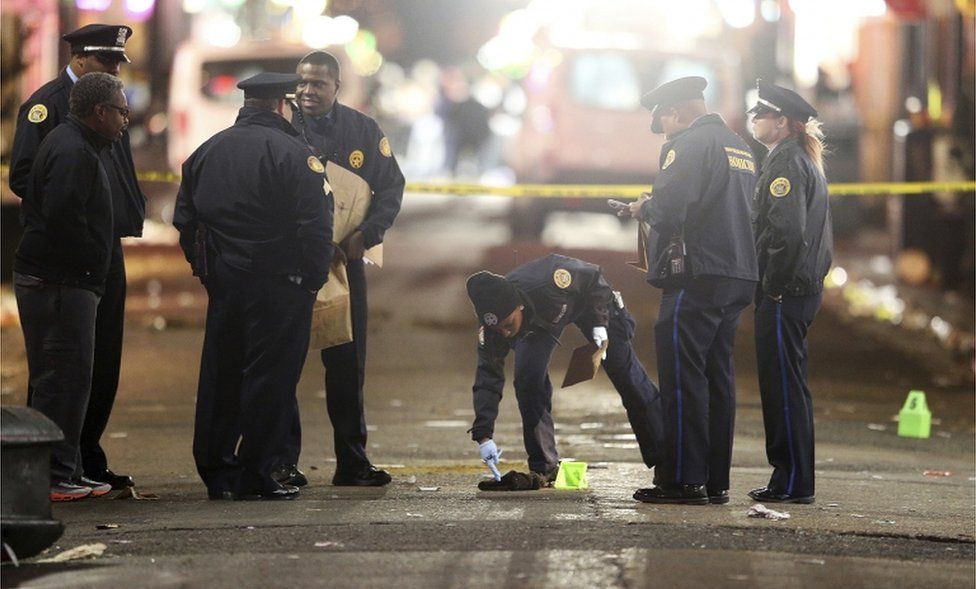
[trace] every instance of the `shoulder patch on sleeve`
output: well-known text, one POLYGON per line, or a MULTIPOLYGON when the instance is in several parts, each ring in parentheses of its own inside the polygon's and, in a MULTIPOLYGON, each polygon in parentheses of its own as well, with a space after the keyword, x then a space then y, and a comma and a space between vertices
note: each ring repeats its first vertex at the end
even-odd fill
POLYGON ((790 181, 784 177, 775 178, 770 185, 770 192, 773 197, 780 198, 787 196, 791 189, 790 181))
POLYGON ((32 123, 37 124, 46 120, 48 116, 48 108, 43 104, 35 104, 30 110, 27 115, 27 120, 32 123))
POLYGON ((661 169, 664 170, 668 168, 674 161, 676 157, 676 154, 674 149, 669 150, 663 163, 661 169))
POLYGON ((572 283, 572 275, 567 269, 559 268, 553 273, 553 281, 556 286, 561 289, 567 289, 572 283))
POLYGON ((386 157, 392 157, 392 152, 389 141, 387 137, 383 136, 379 142, 379 150, 381 154, 386 157))

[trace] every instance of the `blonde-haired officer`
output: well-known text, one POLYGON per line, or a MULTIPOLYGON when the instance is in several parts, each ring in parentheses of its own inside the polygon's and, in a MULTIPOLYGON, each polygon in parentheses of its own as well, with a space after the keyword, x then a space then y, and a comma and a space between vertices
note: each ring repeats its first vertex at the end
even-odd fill
POLYGON ((768 459, 774 470, 767 486, 750 491, 749 496, 758 501, 772 502, 812 503, 814 499, 814 428, 811 393, 807 383, 807 332, 821 304, 823 280, 831 264, 832 234, 827 186, 822 159, 824 146, 816 110, 800 96, 791 90, 758 80, 758 103, 751 109, 754 137, 770 149, 757 185, 753 203, 753 225, 761 277, 755 317, 757 355, 768 459))

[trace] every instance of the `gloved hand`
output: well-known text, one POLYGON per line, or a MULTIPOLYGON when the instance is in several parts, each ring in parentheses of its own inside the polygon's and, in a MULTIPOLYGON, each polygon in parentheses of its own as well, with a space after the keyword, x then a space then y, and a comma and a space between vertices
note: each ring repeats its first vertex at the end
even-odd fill
POLYGON ((501 475, 497 467, 502 451, 498 449, 495 443, 492 439, 488 439, 479 444, 479 448, 482 461, 486 464, 493 475, 496 481, 501 481, 501 475))
MULTIPOLYGON (((593 342, 599 347, 603 347, 604 343, 608 342, 608 337, 607 328, 600 326, 593 328, 592 335, 593 342)), ((604 360, 607 358, 607 351, 604 349, 602 356, 604 360)))

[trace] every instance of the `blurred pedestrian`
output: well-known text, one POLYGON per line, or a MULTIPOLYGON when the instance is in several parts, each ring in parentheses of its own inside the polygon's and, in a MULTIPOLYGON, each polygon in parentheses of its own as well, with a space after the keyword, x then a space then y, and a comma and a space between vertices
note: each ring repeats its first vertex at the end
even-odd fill
POLYGON ((209 300, 197 398, 193 451, 197 468, 211 499, 290 499, 298 495, 298 487, 279 484, 271 474, 288 425, 299 379, 307 353, 315 292, 326 282, 332 258, 332 196, 321 162, 308 151, 284 115, 285 95, 293 91, 300 79, 296 74, 261 73, 239 83, 246 99, 234 125, 207 140, 184 162, 174 218, 186 258, 207 289, 209 300))
MULTIPOLYGON (((142 235, 147 200, 137 182, 127 125, 120 139, 100 153, 111 188, 113 218, 111 260, 96 318, 94 360, 90 398, 81 435, 81 452, 85 477, 107 483, 117 489, 134 484, 130 476, 116 473, 109 469, 106 455, 99 442, 106 428, 118 389, 122 352, 126 287, 126 277, 121 238, 142 235)), ((28 190, 29 174, 40 144, 47 134, 64 121, 69 111, 69 92, 80 76, 92 72, 103 72, 118 77, 121 63, 130 61, 125 52, 125 45, 133 31, 128 26, 92 24, 62 36, 71 46, 71 61, 58 77, 40 88, 20 107, 12 149, 9 183, 13 192, 23 198, 28 190)))
POLYGON ((121 80, 106 73, 88 73, 72 85, 65 121, 47 134, 31 158, 31 170, 22 188, 21 217, 24 233, 17 250, 13 269, 15 294, 24 337, 29 373, 28 405, 48 416, 65 434, 52 448, 50 500, 67 501, 107 494, 113 486, 84 476, 80 446, 91 390, 99 299, 104 295, 114 245, 112 189, 104 155, 122 135, 127 124, 128 109, 121 80))
POLYGON ((750 219, 750 204, 756 180, 754 159, 745 141, 729 129, 720 115, 707 111, 702 93, 708 82, 700 77, 685 77, 665 83, 643 97, 642 104, 652 111, 651 131, 668 135, 661 151, 660 172, 654 184, 652 197, 632 202, 628 212, 648 224, 648 283, 664 290, 655 335, 664 417, 665 446, 655 471, 653 488, 638 489, 634 499, 651 503, 716 504, 727 503, 735 409, 735 389, 732 356, 735 335, 741 313, 754 295, 758 273, 750 219))
MULTIPOLYGON (((339 486, 384 486, 392 480, 388 473, 373 466, 366 454, 367 433, 364 410, 364 393, 367 323, 367 300, 364 252, 383 243, 384 234, 392 225, 400 209, 405 181, 385 135, 372 118, 338 102, 337 97, 341 84, 340 65, 334 55, 323 51, 314 51, 302 58, 296 70, 303 80, 298 85, 296 96, 301 112, 292 120, 323 162, 332 162, 360 177, 368 185, 372 196, 364 222, 338 245, 344 255, 349 284, 353 341, 320 350, 325 372, 326 403, 334 434, 334 445, 337 462, 332 484, 339 486)), ((305 484, 308 480, 297 467, 301 446, 301 428, 297 401, 293 408, 291 429, 275 475, 278 480, 288 483, 305 484)))
POLYGON ((511 349, 515 352, 514 386, 522 421, 524 442, 530 470, 550 482, 555 479, 559 461, 555 444, 549 364, 563 330, 568 325, 575 324, 587 339, 599 347, 606 345, 602 364, 622 400, 645 463, 649 469, 658 463, 662 431, 659 391, 646 373, 635 353, 631 342, 636 326, 621 297, 604 278, 600 267, 574 258, 552 254, 519 266, 503 277, 483 270, 468 278, 466 288, 480 322, 477 371, 473 391, 475 418, 470 434, 479 445, 482 458, 499 478, 497 467, 500 452, 494 440, 494 427, 504 386, 505 359, 511 349))
POLYGON ((774 469, 768 485, 748 493, 755 501, 769 502, 812 503, 814 499, 814 425, 811 392, 807 383, 807 333, 821 304, 823 283, 832 261, 832 231, 827 186, 823 165, 824 145, 816 110, 794 91, 759 80, 757 104, 748 112, 753 116, 753 136, 770 149, 758 180, 753 203, 753 225, 759 262, 760 284, 756 294, 755 335, 768 461, 774 469))

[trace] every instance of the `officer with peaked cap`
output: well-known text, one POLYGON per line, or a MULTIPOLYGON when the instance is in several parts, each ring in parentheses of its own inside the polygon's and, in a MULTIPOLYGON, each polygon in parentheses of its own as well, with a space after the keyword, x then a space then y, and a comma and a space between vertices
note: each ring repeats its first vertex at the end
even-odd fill
POLYGON ((293 92, 300 78, 294 74, 263 73, 238 83, 246 98, 235 124, 207 140, 184 162, 174 218, 186 258, 207 289, 209 300, 197 399, 193 454, 210 499, 289 499, 298 496, 298 487, 280 484, 272 477, 276 451, 282 443, 308 348, 314 293, 326 282, 333 255, 332 233, 333 201, 322 163, 313 156, 284 115, 286 94, 293 92))
MULTIPOLYGON (((118 387, 122 348, 126 284, 125 267, 121 242, 121 237, 142 236, 146 199, 136 179, 128 132, 126 129, 119 140, 101 154, 111 188, 113 215, 113 234, 111 263, 103 295, 98 305, 92 386, 80 443, 84 475, 90 479, 110 483, 115 489, 133 484, 130 476, 113 473, 108 467, 106 455, 100 445, 100 439, 107 425, 118 387)), ((20 107, 11 153, 9 181, 11 190, 21 198, 26 195, 31 167, 41 142, 47 134, 67 118, 69 107, 69 93, 75 82, 85 73, 102 72, 118 76, 121 62, 130 62, 124 50, 126 42, 132 33, 132 29, 124 25, 91 24, 61 37, 71 45, 71 60, 57 78, 43 85, 20 107)))
POLYGON ((749 493, 756 501, 810 503, 814 501, 814 426, 811 393, 807 383, 807 333, 821 304, 823 282, 832 260, 832 231, 827 186, 822 160, 823 138, 815 109, 794 91, 758 80, 758 102, 751 110, 753 136, 770 149, 756 187, 752 208, 761 283, 756 295, 755 332, 759 378, 766 437, 767 458, 774 470, 768 484, 749 493))
POLYGON ((608 343, 602 365, 621 397, 645 464, 650 468, 657 464, 662 426, 658 389, 649 378, 634 351, 631 343, 636 325, 618 293, 614 292, 603 276, 600 267, 574 258, 552 254, 519 266, 504 277, 484 271, 469 276, 466 287, 480 322, 477 371, 473 389, 475 417, 471 432, 473 440, 479 443, 482 459, 496 472, 500 451, 492 438, 505 380, 504 372, 505 358, 511 349, 515 354, 514 386, 523 425, 523 439, 530 469, 550 481, 554 480, 559 460, 555 444, 552 414, 552 386, 548 372, 551 356, 565 327, 574 323, 587 339, 598 345, 608 343))
POLYGON ((655 472, 653 488, 638 490, 633 497, 643 502, 699 504, 727 502, 735 404, 732 350, 740 313, 751 301, 758 273, 750 221, 750 203, 755 183, 755 163, 746 142, 729 129, 720 115, 707 112, 703 95, 706 81, 699 77, 685 77, 665 83, 642 98, 642 104, 652 111, 652 131, 668 135, 660 155, 660 172, 654 184, 652 197, 631 203, 629 213, 648 224, 648 282, 663 290, 659 319, 654 327, 664 418, 664 447, 655 472))

